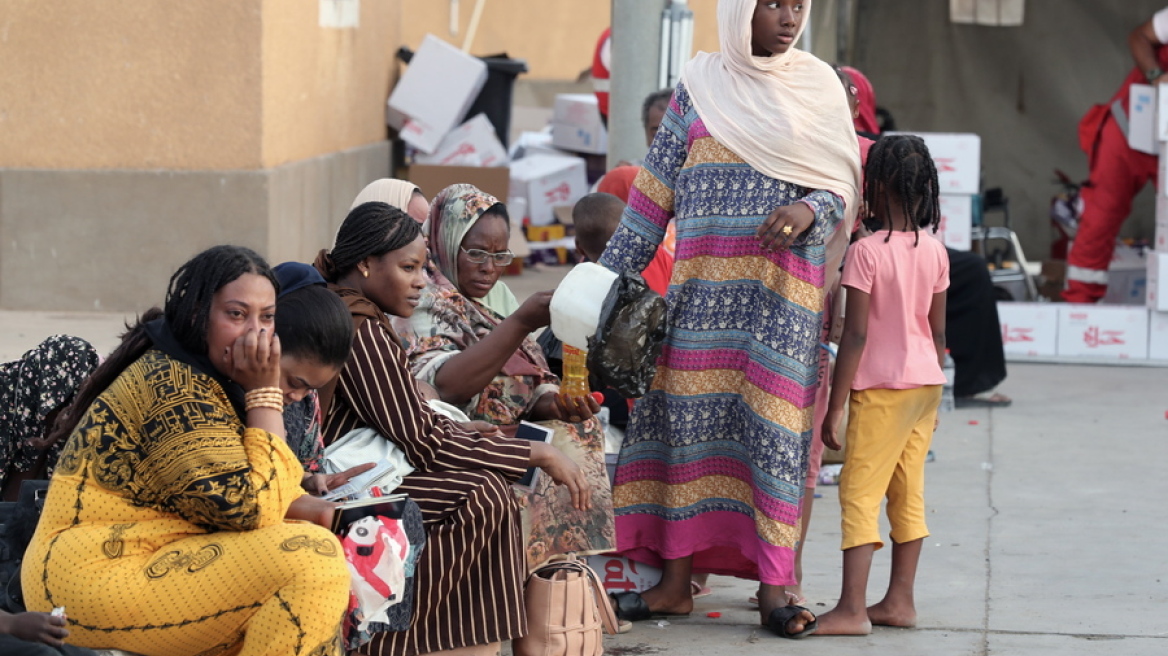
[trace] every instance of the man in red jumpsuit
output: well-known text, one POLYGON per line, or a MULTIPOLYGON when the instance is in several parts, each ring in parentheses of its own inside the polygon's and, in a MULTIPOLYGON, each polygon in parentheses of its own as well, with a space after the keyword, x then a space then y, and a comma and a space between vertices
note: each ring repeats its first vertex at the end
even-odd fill
POLYGON ((1137 83, 1168 83, 1168 46, 1168 8, 1164 8, 1129 34, 1128 42, 1135 65, 1109 104, 1094 106, 1081 121, 1079 129, 1080 142, 1088 157, 1090 171, 1089 182, 1081 191, 1084 207, 1075 240, 1068 257, 1067 286, 1062 295, 1067 302, 1095 303, 1106 294, 1108 271, 1119 230, 1131 211, 1132 199, 1148 181, 1157 182, 1158 161, 1156 156, 1129 149, 1126 135, 1130 85, 1137 83))

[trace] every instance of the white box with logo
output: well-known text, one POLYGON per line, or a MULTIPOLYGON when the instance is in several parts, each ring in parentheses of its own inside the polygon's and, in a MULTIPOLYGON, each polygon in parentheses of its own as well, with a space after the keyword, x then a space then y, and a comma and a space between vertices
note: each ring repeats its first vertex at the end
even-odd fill
POLYGON ((486 63, 428 33, 412 58, 409 65, 388 99, 389 108, 407 117, 400 131, 400 137, 410 145, 428 154, 435 151, 446 134, 459 124, 485 84, 488 72, 486 63))
POLYGON ((940 194, 941 225, 935 235, 947 246, 956 250, 967 251, 971 249, 971 239, 973 208, 973 196, 965 194, 940 194))
POLYGON ((1116 306, 1104 306, 1089 304, 1058 304, 1059 310, 1058 341, 1058 355, 1069 357, 1092 357, 1117 360, 1145 360, 1148 356, 1148 310, 1144 307, 1116 306))
POLYGON ((1148 357, 1152 360, 1163 360, 1168 361, 1168 312, 1151 311, 1149 322, 1149 352, 1148 357))
POLYGON ((493 126, 485 114, 480 113, 453 130, 444 137, 433 154, 418 154, 413 161, 420 164, 497 167, 508 165, 509 158, 506 150, 498 138, 493 126))
POLYGON ((607 132, 600 115, 595 94, 558 94, 555 99, 553 116, 551 124, 552 142, 555 147, 571 151, 593 154, 605 154, 607 150, 607 132))
POLYGON ((1057 305, 1049 303, 998 302, 997 306, 1004 352, 1008 356, 1037 357, 1052 357, 1058 354, 1058 325, 1059 321, 1057 305))
POLYGON ((935 163, 939 180, 940 192, 944 194, 980 194, 980 153, 981 141, 979 135, 968 133, 912 133, 923 138, 935 163))
POLYGON ((1158 153, 1157 143, 1156 106, 1157 108, 1156 90, 1149 84, 1132 84, 1129 89, 1128 126, 1128 144, 1131 149, 1154 155, 1158 153))
POLYGON ((510 167, 511 195, 526 197, 528 214, 531 224, 539 226, 552 224, 555 220, 555 207, 572 204, 588 192, 588 187, 584 160, 578 157, 563 157, 548 155, 532 155, 513 162, 510 167))
POLYGON ((662 576, 662 571, 657 568, 630 560, 625 557, 613 554, 588 556, 587 563, 599 576, 605 589, 610 593, 631 592, 642 592, 657 584, 662 576))

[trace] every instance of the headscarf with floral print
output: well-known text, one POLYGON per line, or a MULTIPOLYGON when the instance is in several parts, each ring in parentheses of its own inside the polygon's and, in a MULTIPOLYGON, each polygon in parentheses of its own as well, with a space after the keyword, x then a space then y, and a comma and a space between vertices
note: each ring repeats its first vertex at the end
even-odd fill
POLYGON ((429 245, 432 256, 440 272, 450 281, 457 286, 458 274, 458 253, 465 236, 486 211, 500 202, 496 198, 469 184, 455 184, 444 189, 436 197, 431 207, 429 222, 429 245))

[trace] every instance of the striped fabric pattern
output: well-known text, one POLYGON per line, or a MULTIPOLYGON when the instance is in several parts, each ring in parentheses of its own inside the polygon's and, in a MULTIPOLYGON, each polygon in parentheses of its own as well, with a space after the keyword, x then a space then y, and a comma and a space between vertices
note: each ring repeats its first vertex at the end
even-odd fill
POLYGON ((405 479, 398 491, 408 493, 420 506, 427 529, 427 543, 418 563, 415 614, 409 631, 377 634, 361 651, 372 656, 407 656, 513 639, 527 632, 521 587, 525 576, 519 510, 509 485, 526 472, 531 447, 525 442, 467 432, 446 418, 433 413, 421 397, 396 338, 377 322, 365 319, 356 329, 352 355, 343 370, 324 426, 326 444, 355 428, 370 426, 402 448, 416 471, 405 479))
POLYGON ((710 136, 680 83, 644 165, 635 182, 623 220, 600 262, 611 269, 640 271, 649 262, 672 217, 677 229, 676 258, 670 285, 668 334, 651 392, 636 404, 617 468, 614 495, 619 548, 635 559, 650 563, 693 555, 695 571, 739 576, 776 584, 794 584, 793 565, 800 503, 812 430, 813 406, 817 383, 817 347, 822 325, 825 242, 843 216, 842 200, 829 192, 810 190, 760 174, 710 136), (775 207, 803 201, 816 212, 814 225, 785 253, 764 253, 758 245, 756 230, 775 207))

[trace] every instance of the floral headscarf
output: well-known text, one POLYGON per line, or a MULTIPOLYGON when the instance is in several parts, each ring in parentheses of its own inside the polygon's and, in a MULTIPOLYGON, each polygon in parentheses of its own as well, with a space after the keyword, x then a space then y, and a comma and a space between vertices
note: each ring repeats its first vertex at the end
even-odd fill
MULTIPOLYGON (((13 465, 17 471, 30 471, 41 455, 42 450, 30 444, 31 440, 42 438, 46 435, 46 420, 51 413, 68 403, 85 380, 98 366, 100 359, 93 346, 81 338, 63 335, 56 335, 46 339, 16 361, 0 364, 0 462, 13 465)), ((52 446, 46 462, 51 471, 63 441, 52 446)), ((3 486, 7 466, 0 470, 0 486, 3 486)))
POLYGON ((435 198, 431 208, 429 223, 429 245, 432 256, 439 270, 449 281, 457 286, 458 276, 458 253, 465 236, 486 211, 500 202, 496 198, 469 184, 454 184, 441 191, 435 198))

